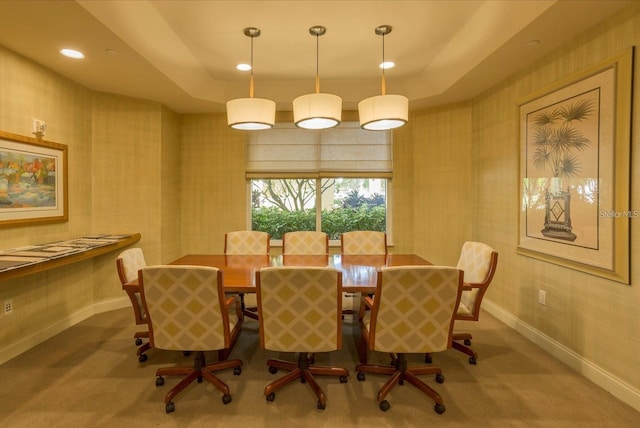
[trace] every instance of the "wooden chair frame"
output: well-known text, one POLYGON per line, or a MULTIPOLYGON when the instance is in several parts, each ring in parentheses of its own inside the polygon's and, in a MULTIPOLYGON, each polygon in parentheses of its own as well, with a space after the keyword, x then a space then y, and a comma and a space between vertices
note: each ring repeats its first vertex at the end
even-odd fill
MULTIPOLYGON (((358 354, 360 363, 356 366, 357 378, 360 382, 365 380, 365 373, 388 375, 389 378, 379 390, 376 398, 381 410, 386 411, 390 409, 390 404, 385 398, 397 384, 403 385, 405 380, 435 401, 434 409, 439 415, 445 412, 444 402, 440 394, 416 376, 422 375, 435 374, 436 383, 443 383, 445 379, 441 369, 434 365, 427 366, 409 367, 404 353, 391 353, 391 365, 377 365, 368 363, 368 351, 374 349, 373 337, 368 335, 375 333, 379 299, 375 299, 370 296, 363 296, 358 316, 361 334, 357 344, 358 354), (370 324, 368 329, 363 320, 367 311, 371 312, 370 324)), ((463 272, 459 271, 456 307, 459 303, 463 285, 463 272)), ((379 293, 382 285, 382 272, 378 272, 377 293, 379 293)), ((452 337, 453 325, 456 314, 452 314, 451 326, 449 330, 449 337, 452 337)))
POLYGON ((134 334, 135 343, 138 347, 136 352, 140 362, 146 361, 148 357, 147 357, 146 353, 151 347, 150 342, 143 343, 143 338, 149 338, 149 323, 138 300, 140 296, 140 285, 129 285, 125 273, 124 261, 119 256, 116 260, 116 266, 118 275, 123 289, 130 300, 134 315, 136 325, 146 325, 146 330, 137 331, 134 334))
MULTIPOLYGON (((240 334, 243 318, 239 300, 234 296, 229 296, 224 300, 223 311, 224 315, 234 304, 239 318, 233 329, 226 329, 225 336, 225 341, 228 345, 227 347, 217 350, 218 362, 206 364, 205 351, 201 350, 195 351, 193 366, 173 367, 163 367, 156 370, 156 387, 164 385, 164 376, 186 376, 165 394, 164 400, 166 413, 171 413, 175 411, 175 405, 172 399, 176 396, 195 380, 199 383, 204 379, 210 383, 217 389, 223 393, 222 400, 223 404, 229 404, 232 400, 228 385, 215 375, 215 372, 232 368, 234 369, 234 375, 240 375, 243 362, 238 359, 227 360, 240 334)), ((146 298, 144 290, 143 272, 139 271, 139 282, 143 301, 146 308, 146 298)), ((217 271, 218 293, 223 293, 222 272, 217 271)), ((150 345, 154 347, 153 322, 149 316, 150 345)), ((223 315, 223 323, 229 324, 228 316, 223 315)))

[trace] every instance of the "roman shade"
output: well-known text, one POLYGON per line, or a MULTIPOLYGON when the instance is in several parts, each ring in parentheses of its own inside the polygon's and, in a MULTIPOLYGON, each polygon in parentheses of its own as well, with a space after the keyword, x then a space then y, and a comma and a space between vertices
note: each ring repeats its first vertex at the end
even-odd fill
POLYGON ((370 177, 392 177, 392 132, 373 132, 361 130, 357 122, 345 122, 338 127, 319 131, 315 131, 296 128, 293 124, 278 124, 272 129, 248 134, 247 141, 246 174, 247 178, 265 178, 370 177))

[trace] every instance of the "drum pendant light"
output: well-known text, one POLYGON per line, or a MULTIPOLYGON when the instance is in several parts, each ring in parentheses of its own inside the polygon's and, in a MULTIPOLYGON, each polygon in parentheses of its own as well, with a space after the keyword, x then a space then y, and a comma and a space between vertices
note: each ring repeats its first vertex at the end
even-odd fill
POLYGON ((226 103, 228 125, 234 129, 247 130, 259 130, 272 128, 275 123, 275 118, 276 104, 273 100, 258 98, 254 98, 254 79, 253 56, 253 42, 254 38, 259 37, 261 33, 259 29, 252 27, 248 27, 244 29, 244 34, 251 38, 251 55, 250 62, 251 68, 249 98, 242 98, 231 100, 226 103))
POLYGON ((309 33, 316 38, 316 70, 315 93, 301 96, 293 100, 293 108, 294 122, 297 127, 308 129, 325 129, 334 127, 340 124, 342 108, 342 101, 340 97, 330 94, 320 93, 319 72, 319 36, 326 34, 326 28, 322 26, 314 26, 309 28, 309 33))
MULTIPOLYGON (((386 94, 386 86, 384 66, 382 70, 381 95, 368 98, 359 102, 358 107, 360 124, 363 129, 370 130, 387 130, 396 128, 404 125, 408 120, 408 101, 407 97, 400 95, 391 95, 386 94)), ((390 33, 393 28, 389 25, 383 25, 375 28, 375 34, 382 36, 382 62, 384 65, 384 36, 390 33)))

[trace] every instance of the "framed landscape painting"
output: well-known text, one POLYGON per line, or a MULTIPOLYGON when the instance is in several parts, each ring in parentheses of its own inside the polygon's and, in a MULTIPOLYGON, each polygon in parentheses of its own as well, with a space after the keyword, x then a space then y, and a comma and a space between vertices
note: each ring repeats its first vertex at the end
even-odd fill
POLYGON ((520 166, 519 233, 518 253, 624 283, 629 284, 629 223, 640 216, 640 212, 630 207, 630 154, 632 53, 630 49, 519 100, 520 126, 520 166))
POLYGON ((41 140, 0 131, 0 227, 60 222, 68 221, 67 176, 67 145, 41 140))

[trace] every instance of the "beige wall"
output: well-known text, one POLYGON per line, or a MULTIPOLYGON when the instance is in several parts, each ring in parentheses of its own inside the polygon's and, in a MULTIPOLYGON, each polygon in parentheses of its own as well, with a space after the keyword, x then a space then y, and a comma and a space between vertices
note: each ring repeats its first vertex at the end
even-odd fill
POLYGON ((226 115, 222 114, 183 115, 182 122, 180 193, 178 200, 180 201, 182 225, 180 243, 184 253, 222 253, 224 249, 224 235, 226 231, 247 229, 246 190, 244 172, 245 134, 231 129, 226 125, 226 115))
MULTIPOLYGON (((524 330, 532 328, 540 340, 547 342, 552 350, 567 349, 567 354, 576 353, 578 358, 569 357, 574 366, 582 365, 587 372, 592 364, 622 381, 621 388, 630 387, 636 396, 634 405, 638 406, 637 396, 640 385, 640 369, 638 363, 640 352, 638 305, 640 301, 640 254, 637 250, 640 237, 639 219, 631 219, 631 286, 625 285, 516 254, 518 223, 518 122, 517 99, 599 61, 640 43, 640 3, 636 3, 634 7, 599 25, 567 44, 561 49, 499 85, 473 101, 472 176, 474 198, 472 208, 473 236, 494 246, 500 253, 499 267, 488 297, 511 322, 524 330), (538 289, 546 289, 548 305, 544 306, 537 304, 538 289)), ((635 184, 640 178, 637 149, 640 138, 638 127, 640 65, 636 51, 631 154, 632 178, 630 210, 640 209, 640 195, 635 184)))
MULTIPOLYGON (((638 288, 640 255, 637 251, 640 232, 632 225, 632 286, 623 285, 517 255, 518 212, 518 98, 630 46, 640 44, 640 3, 603 23, 479 97, 466 102, 411 113, 409 125, 394 131, 394 169, 392 211, 394 252, 415 252, 439 264, 455 264, 463 240, 472 239, 485 241, 500 251, 499 267, 488 296, 487 308, 520 330, 526 330, 588 367, 594 367, 609 379, 624 379, 640 410, 640 371, 636 360, 640 352, 635 308, 640 298, 638 288), (536 304, 539 288, 547 290, 548 306, 536 304)), ((245 134, 227 128, 224 114, 177 115, 156 103, 89 91, 0 47, 0 130, 30 136, 32 117, 47 121, 46 139, 69 145, 69 185, 70 217, 67 223, 42 226, 0 228, 0 247, 5 248, 75 237, 90 233, 142 232, 141 243, 148 263, 165 263, 183 253, 222 252, 225 231, 246 228, 246 186, 244 178, 245 134)), ((16 310, 9 316, 0 316, 0 362, 7 359, 98 310, 105 310, 126 304, 115 273, 114 253, 75 265, 0 283, 0 302, 12 298, 16 310)), ((638 131, 633 132, 632 164, 637 166, 638 131)), ((640 198, 634 187, 630 209, 639 208, 640 198)), ((635 85, 637 94, 640 67, 636 58, 635 85)), ((640 172, 633 168, 633 182, 637 184, 640 172)), ((634 100, 634 111, 640 111, 637 95, 634 100)))
MULTIPOLYGON (((32 118, 38 118, 47 121, 46 139, 68 145, 69 150, 68 167, 70 221, 65 223, 0 229, 0 247, 6 248, 52 241, 80 235, 90 232, 92 219, 91 112, 91 92, 36 65, 0 47, 0 130, 31 137, 32 118)), ((73 323, 75 314, 92 307, 94 286, 97 282, 93 274, 92 262, 81 262, 72 268, 66 267, 0 283, 0 301, 13 300, 14 312, 7 316, 0 314, 0 352, 5 348, 10 356, 24 349, 73 323)))
MULTIPOLYGON (((92 233, 115 233, 140 232, 143 238, 137 245, 143 248, 148 263, 168 262, 180 254, 179 241, 180 212, 178 189, 180 165, 179 144, 179 117, 156 103, 90 91, 5 49, 0 46, 0 130, 30 137, 32 118, 44 119, 47 124, 45 139, 68 145, 68 180, 69 222, 57 224, 0 228, 0 248, 7 248, 73 238, 92 233)), ((126 304, 115 270, 115 252, 66 267, 0 283, 0 302, 12 299, 14 310, 10 316, 0 316, 0 361, 13 356, 99 310, 106 310, 126 304)))
POLYGON ((415 163, 412 184, 412 196, 415 205, 413 241, 414 251, 436 264, 455 265, 459 256, 463 241, 472 239, 471 186, 471 141, 471 129, 472 119, 470 103, 463 103, 417 112, 413 126, 414 132, 413 155, 410 159, 415 163))

